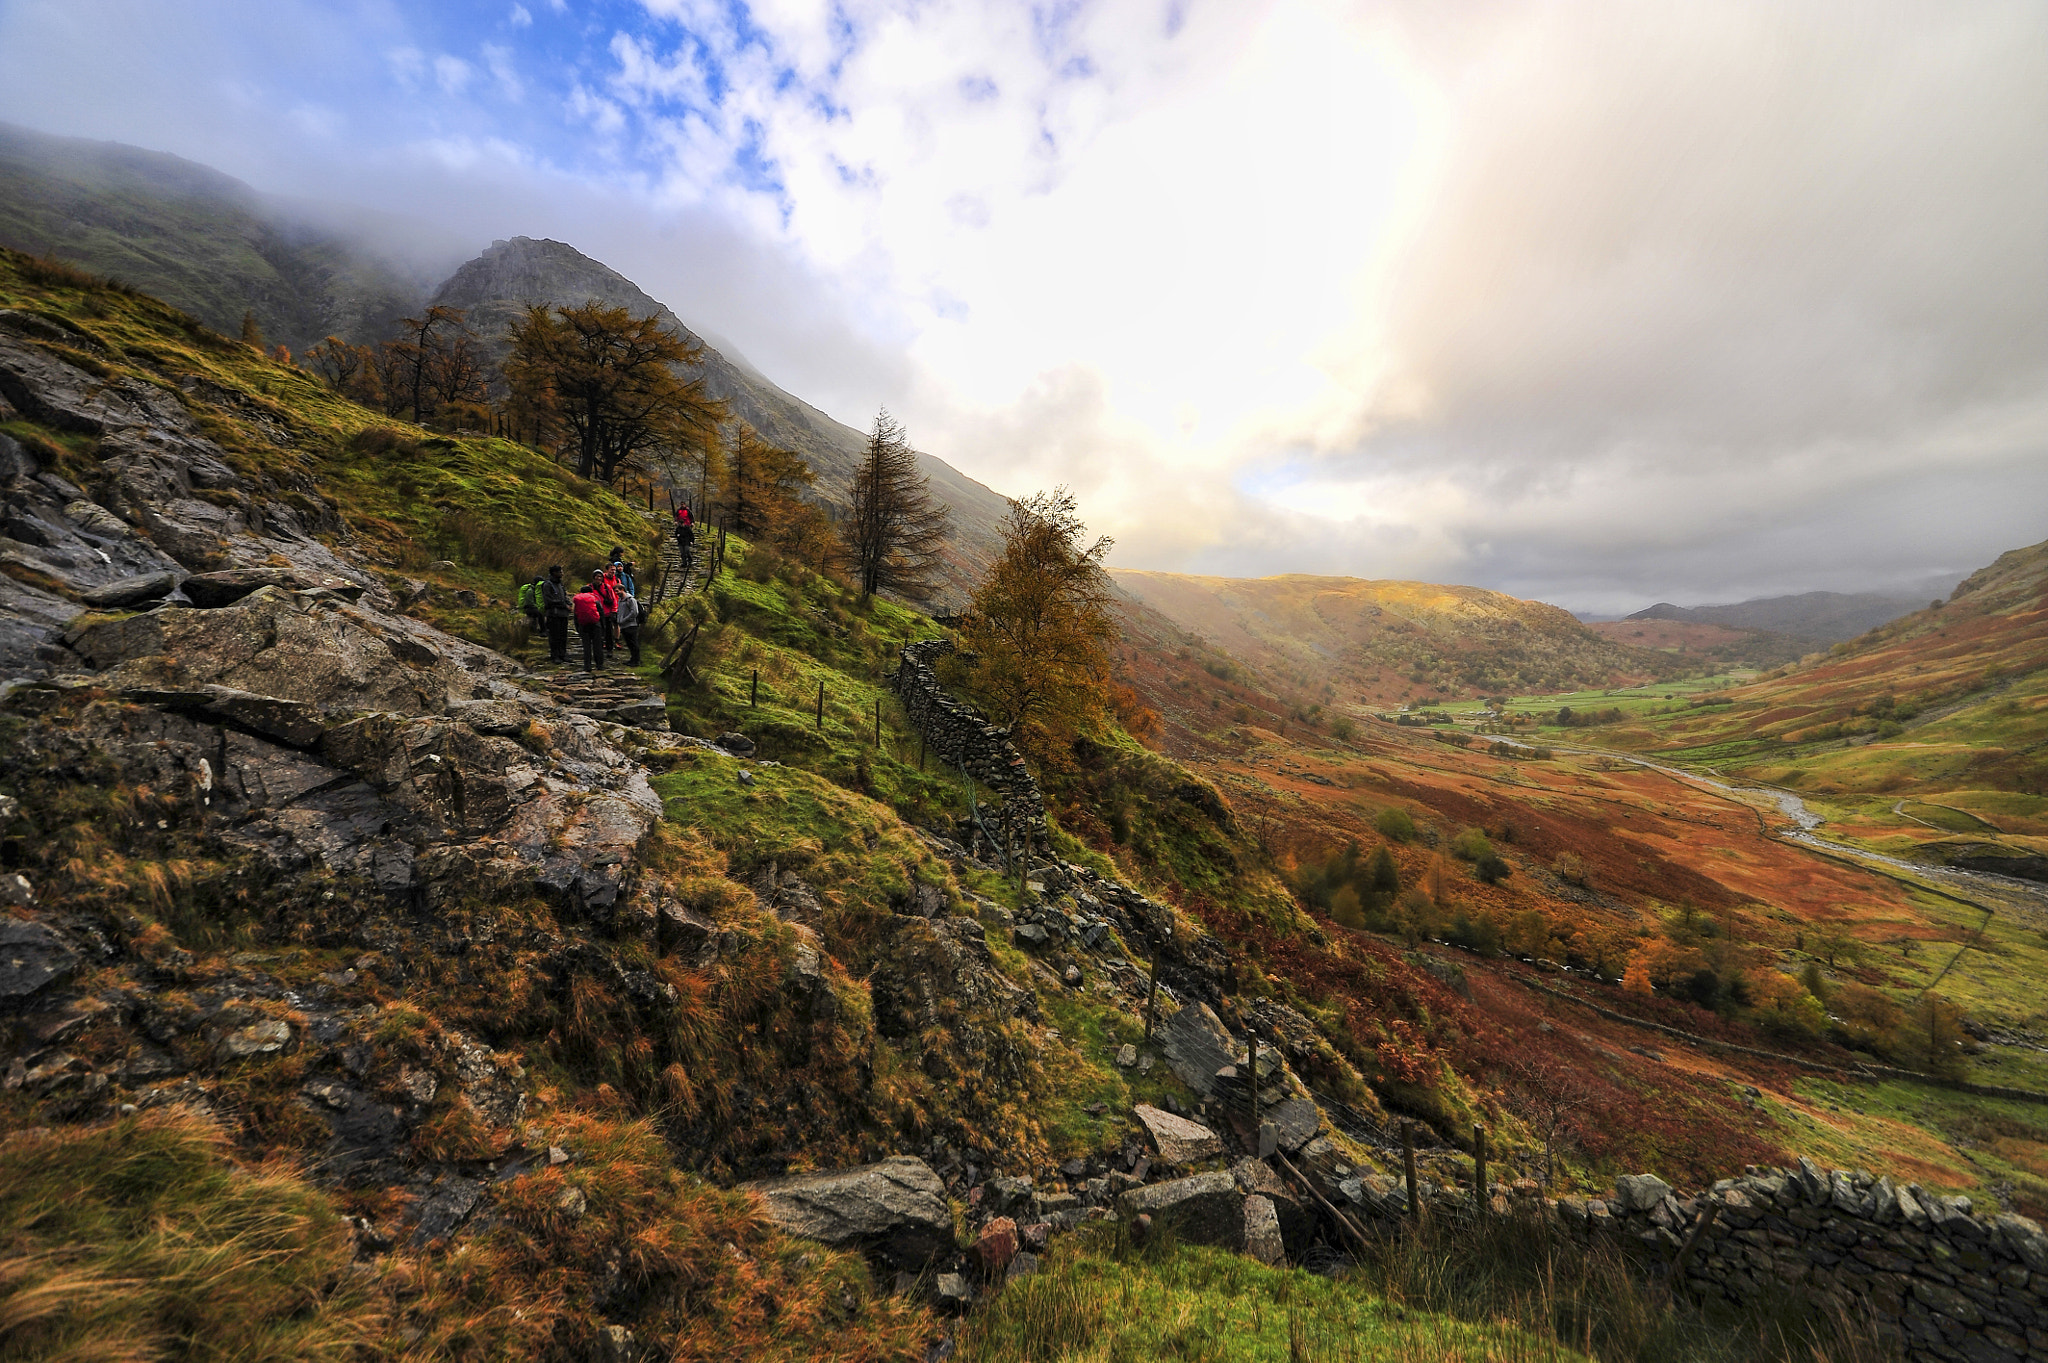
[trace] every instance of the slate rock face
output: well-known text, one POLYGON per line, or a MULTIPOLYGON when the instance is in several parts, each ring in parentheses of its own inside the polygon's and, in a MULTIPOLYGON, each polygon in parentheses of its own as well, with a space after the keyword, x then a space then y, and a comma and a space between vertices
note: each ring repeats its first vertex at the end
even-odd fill
POLYGON ((1155 1035, 1169 1065, 1183 1082, 1206 1097, 1217 1089, 1217 1071, 1236 1064, 1245 1058, 1232 1036, 1207 1004, 1195 1003, 1181 1009, 1159 1026, 1155 1035))
MULTIPOLYGON (((122 579, 106 585, 81 592, 79 598, 84 604, 98 609, 127 608, 162 599, 178 588, 178 578, 169 571, 159 571, 122 579)), ((76 503, 77 508, 91 507, 89 503, 76 503)), ((111 519, 101 510, 99 516, 111 519)))
POLYGON ((79 956, 50 928, 40 923, 0 918, 0 1003, 15 1003, 25 1000, 44 987, 71 974, 78 966, 79 956))
POLYGON ((1313 1100, 1295 1098, 1281 1103, 1261 1113, 1262 1119, 1274 1125, 1278 1149, 1290 1154, 1297 1152, 1320 1132, 1322 1117, 1313 1100))
POLYGON ((329 591, 352 601, 364 593, 361 583, 329 574, 289 568, 254 567, 222 570, 188 576, 182 583, 183 592, 196 608, 211 609, 232 604, 262 587, 273 586, 295 591, 329 591))
POLYGON ((953 1225, 942 1181, 921 1159, 898 1155, 875 1164, 835 1172, 787 1176, 740 1185, 761 1196, 767 1217, 785 1232, 841 1248, 857 1248, 874 1254, 893 1266, 915 1270, 952 1243, 953 1225))
POLYGON ((1179 1166, 1186 1166, 1223 1154, 1222 1141, 1212 1130, 1198 1123, 1141 1103, 1134 1108, 1134 1114, 1151 1136, 1162 1163, 1179 1166))

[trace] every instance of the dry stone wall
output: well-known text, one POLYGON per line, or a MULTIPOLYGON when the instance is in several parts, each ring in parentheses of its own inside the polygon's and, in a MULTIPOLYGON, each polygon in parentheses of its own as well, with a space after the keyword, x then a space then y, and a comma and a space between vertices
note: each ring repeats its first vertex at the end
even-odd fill
POLYGON ((932 668, 933 661, 953 651, 952 641, 934 638, 904 647, 899 666, 891 680, 912 724, 935 755, 948 766, 958 769, 1000 798, 1000 805, 980 807, 984 834, 1004 844, 992 850, 1008 856, 1011 841, 1027 837, 1042 856, 1048 844, 1042 793, 1004 727, 991 724, 979 712, 948 694, 932 668))
MULTIPOLYGON (((2048 1236, 2027 1217, 2004 1213, 1980 1217, 1967 1197, 1948 1197, 1860 1171, 1826 1170, 1803 1158, 1793 1168, 1757 1168, 1696 1195, 1682 1197, 1653 1175, 1624 1176, 1609 1199, 1524 1200, 1580 1238, 1612 1237, 1638 1244, 1677 1270, 1690 1293, 1744 1304, 1780 1286, 1804 1290, 1874 1321, 1911 1359, 1963 1363, 2005 1363, 2048 1357, 2048 1236)), ((1390 1227, 1407 1213, 1405 1189, 1397 1179, 1355 1175, 1338 1182, 1338 1197, 1369 1219, 1390 1227)), ((1469 1191, 1422 1186, 1421 1196, 1437 1216, 1469 1216, 1474 1208, 1469 1191)))

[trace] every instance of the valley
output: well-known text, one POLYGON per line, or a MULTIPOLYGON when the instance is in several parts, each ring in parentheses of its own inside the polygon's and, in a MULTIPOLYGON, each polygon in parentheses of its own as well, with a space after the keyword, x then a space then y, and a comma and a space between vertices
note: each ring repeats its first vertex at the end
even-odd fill
POLYGON ((0 254, 0 432, 9 509, 0 561, 7 957, 0 1118, 11 1251, 39 1264, 70 1243, 102 1314, 47 1307, 27 1321, 37 1348, 82 1347, 116 1329, 175 1333, 208 1255, 278 1264, 240 1306, 272 1351, 458 1357, 1017 1357, 1017 1340, 1110 1326, 1125 1301, 1179 1312, 1181 1334, 1115 1327, 1138 1350, 1292 1338, 1457 1356, 1700 1343, 1756 1305, 1726 1236, 1695 1267, 1710 1306, 1674 1305, 1609 1224, 1658 1247, 1712 1198, 1786 1196, 1806 1157, 1844 1181, 1835 1230, 1889 1243, 1880 1189, 1902 1188, 2008 1258, 2036 1250, 2021 1218, 2048 1210, 2045 939, 2023 882, 1988 914, 1951 882, 1873 870, 1780 835, 1785 811, 1749 788, 1787 789, 1845 846, 1977 872, 2035 849, 2040 550, 2006 555, 1947 603, 1812 661, 1728 674, 1602 637, 1557 609, 1472 589, 1295 577, 1245 582, 1121 573, 1113 679, 1072 727, 918 729, 903 688, 908 646, 946 634, 940 621, 737 535, 719 535, 718 572, 661 584, 641 664, 589 685, 556 668, 510 602, 515 575, 555 561, 583 573, 615 546, 657 565, 663 519, 515 439, 418 427, 348 402, 307 371, 83 270, 0 254), (1513 1248, 1461 1230, 1494 1214, 1558 1237, 1556 1259, 1615 1298, 1578 1336, 1499 1287, 1513 1248), (1043 841, 1025 855, 989 829, 1039 828, 996 780, 1022 763, 1043 795, 1043 841), (140 1222, 196 1228, 150 1250, 151 1296, 116 1249, 140 1222), (1470 1257, 1456 1290, 1407 1277, 1422 1244, 1470 1257), (1405 1232, 1404 1141, 1436 1236, 1405 1232), (219 1188, 260 1167, 273 1221, 219 1188), (98 1171, 131 1159, 163 1174, 117 1184, 98 1171))

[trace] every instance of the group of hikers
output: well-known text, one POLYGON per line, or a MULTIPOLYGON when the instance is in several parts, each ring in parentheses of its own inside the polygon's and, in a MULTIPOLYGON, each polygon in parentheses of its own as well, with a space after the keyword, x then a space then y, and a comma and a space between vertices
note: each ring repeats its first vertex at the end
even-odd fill
POLYGON ((629 667, 640 663, 640 630, 642 618, 634 566, 623 558, 623 548, 614 546, 606 565, 591 573, 582 589, 572 592, 559 564, 520 588, 517 601, 535 632, 545 631, 551 663, 570 664, 568 633, 572 622, 581 643, 583 671, 592 672, 603 669, 609 656, 621 648, 627 649, 629 667))
MULTIPOLYGON (((571 591, 561 565, 554 565, 518 589, 517 603, 535 633, 546 632, 551 663, 570 664, 568 633, 572 621, 581 644, 584 672, 601 671, 610 655, 622 648, 627 649, 629 667, 640 663, 640 629, 643 617, 634 565, 624 560, 622 547, 612 547, 605 565, 591 573, 581 591, 571 591)), ((686 503, 675 511, 676 534, 685 578, 689 572, 694 546, 694 516, 686 503)))

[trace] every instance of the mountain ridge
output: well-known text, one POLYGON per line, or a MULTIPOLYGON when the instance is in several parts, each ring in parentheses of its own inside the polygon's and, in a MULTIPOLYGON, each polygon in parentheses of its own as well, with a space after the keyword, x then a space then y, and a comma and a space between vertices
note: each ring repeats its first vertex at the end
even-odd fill
MULTIPOLYGON (((836 513, 845 511, 867 437, 768 380, 748 363, 732 361, 673 312, 630 279, 564 242, 520 236, 498 241, 456 270, 433 294, 431 303, 464 309, 493 365, 510 352, 509 328, 531 303, 574 306, 593 300, 625 308, 636 316, 654 315, 705 352, 697 373, 710 393, 767 440, 798 452, 819 476, 818 499, 836 513)), ((917 462, 938 496, 954 510, 955 550, 948 560, 948 587, 963 594, 992 558, 1007 499, 933 456, 919 451, 917 462)))
POLYGON ((0 244, 37 255, 57 255, 140 288, 227 334, 238 334, 244 312, 254 312, 269 341, 300 351, 333 333, 355 343, 383 339, 433 283, 426 266, 398 261, 313 220, 316 211, 269 198, 237 178, 185 158, 117 143, 55 136, 0 122, 0 244))

